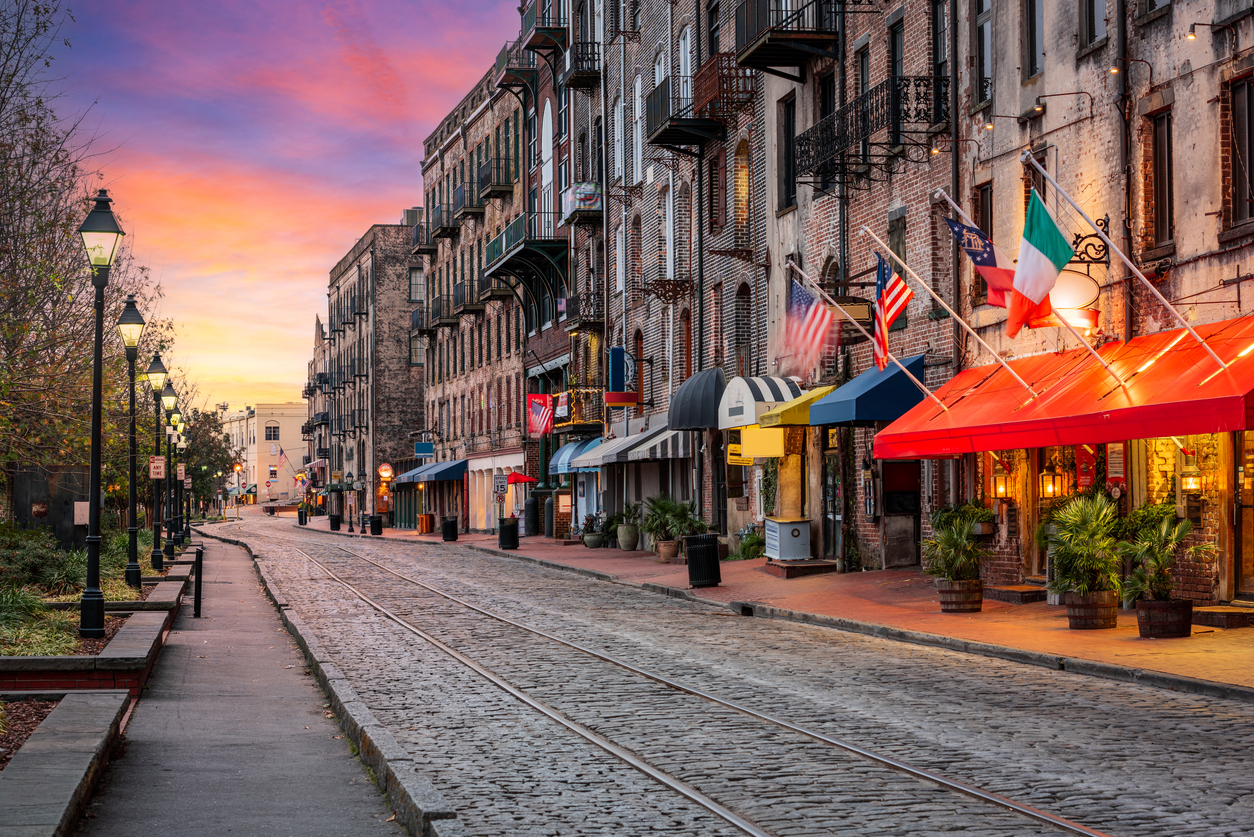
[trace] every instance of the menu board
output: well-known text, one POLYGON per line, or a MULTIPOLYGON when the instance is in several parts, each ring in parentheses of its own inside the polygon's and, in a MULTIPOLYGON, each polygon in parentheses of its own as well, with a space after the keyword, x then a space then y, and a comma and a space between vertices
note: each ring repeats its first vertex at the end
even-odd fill
POLYGON ((1126 442, 1116 442, 1106 444, 1106 474, 1108 483, 1121 485, 1126 483, 1126 466, 1125 462, 1126 442))

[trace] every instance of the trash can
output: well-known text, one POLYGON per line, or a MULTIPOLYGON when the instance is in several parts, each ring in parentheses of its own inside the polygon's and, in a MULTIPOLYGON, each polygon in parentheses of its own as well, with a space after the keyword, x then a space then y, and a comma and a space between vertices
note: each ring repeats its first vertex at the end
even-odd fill
POLYGON ((274 516, 276 509, 272 506, 266 507, 266 511, 270 516, 274 516))
POLYGON ((518 549, 519 545, 519 522, 517 518, 499 518, 498 541, 499 548, 503 550, 514 549, 518 549))
POLYGON ((376 515, 370 515, 370 534, 376 536, 381 536, 383 527, 383 519, 382 515, 374 514, 376 515))
POLYGON ((536 536, 539 532, 540 520, 538 498, 533 495, 526 497, 524 505, 524 534, 527 536, 536 536))
POLYGON ((717 534, 711 533, 699 535, 690 535, 683 538, 689 576, 690 587, 697 588, 718 586, 721 581, 717 534))
POLYGON ((442 539, 446 542, 458 540, 458 518, 455 516, 445 516, 442 520, 442 539))
POLYGON ((330 530, 333 531, 339 531, 341 527, 341 515, 332 513, 328 515, 330 530))
POLYGON ((307 513, 305 509, 301 508, 302 509, 298 509, 298 525, 304 526, 307 525, 307 513))

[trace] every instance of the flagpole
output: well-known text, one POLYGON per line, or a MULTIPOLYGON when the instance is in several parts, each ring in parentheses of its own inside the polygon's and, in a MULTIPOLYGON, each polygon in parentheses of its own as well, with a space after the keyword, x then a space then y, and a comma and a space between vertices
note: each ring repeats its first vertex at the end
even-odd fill
POLYGON ((1178 320, 1189 333, 1223 369, 1227 370, 1228 366, 1200 336, 1179 312, 1142 273, 1123 251, 1119 249, 1107 235, 1075 202, 1068 194, 1027 150, 1021 156, 1021 162, 1030 165, 1038 171, 1094 230, 1110 251, 1115 252, 1129 269, 1178 320))
MULTIPOLYGON (((843 316, 847 319, 869 340, 873 340, 872 335, 865 330, 850 314, 792 260, 788 259, 785 265, 796 272, 804 279, 830 304, 837 308, 843 316)), ((911 373, 891 352, 886 352, 887 356, 923 393, 934 401, 944 412, 949 413, 948 407, 930 390, 911 373)))
MULTIPOLYGON (((1126 388, 1127 384, 1124 380, 1078 331, 1072 324, 1063 317, 1055 314, 1060 323, 1073 335, 1122 387, 1126 388)), ((969 226, 978 229, 978 225, 941 189, 937 189, 935 195, 944 199, 959 217, 969 226)))
POLYGON ((1037 392, 1012 369, 1004 359, 968 324, 925 282, 877 236, 864 225, 861 230, 862 236, 869 236, 888 252, 890 257, 904 268, 906 272, 970 334, 978 341, 1005 370, 1035 398, 1039 396, 1037 392))

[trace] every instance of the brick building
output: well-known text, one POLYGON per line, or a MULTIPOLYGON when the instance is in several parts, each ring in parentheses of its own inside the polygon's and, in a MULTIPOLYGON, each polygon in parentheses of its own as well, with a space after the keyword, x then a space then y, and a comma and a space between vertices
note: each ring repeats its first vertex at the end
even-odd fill
POLYGON ((313 332, 313 354, 308 366, 308 378, 302 393, 306 403, 306 421, 301 427, 302 437, 306 444, 301 461, 306 473, 306 496, 315 509, 325 509, 325 491, 329 478, 328 464, 331 440, 329 404, 330 396, 330 343, 320 315, 316 315, 313 332))

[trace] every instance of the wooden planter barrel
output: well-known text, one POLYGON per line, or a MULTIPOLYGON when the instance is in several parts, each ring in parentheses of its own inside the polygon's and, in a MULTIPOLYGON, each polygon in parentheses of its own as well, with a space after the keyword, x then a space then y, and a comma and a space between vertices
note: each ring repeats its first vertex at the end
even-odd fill
POLYGON ((1142 638, 1178 638, 1191 636, 1192 600, 1178 599, 1169 601, 1136 601, 1136 608, 1139 633, 1142 638))
POLYGON ((1118 595, 1116 591, 1096 591, 1083 596, 1070 592, 1065 594, 1065 603, 1069 628, 1078 630, 1101 629, 1112 629, 1117 627, 1118 595))
POLYGON ((942 578, 936 578, 936 586, 942 613, 965 613, 980 612, 982 608, 982 598, 983 584, 982 579, 949 581, 942 578))

